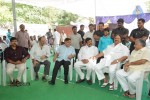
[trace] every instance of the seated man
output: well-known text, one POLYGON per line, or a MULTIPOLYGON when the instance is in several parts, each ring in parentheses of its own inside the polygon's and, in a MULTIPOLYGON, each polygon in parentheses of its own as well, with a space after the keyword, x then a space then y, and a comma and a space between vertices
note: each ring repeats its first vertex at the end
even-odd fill
POLYGON ((82 69, 80 68, 85 66, 87 70, 86 78, 88 84, 90 85, 92 84, 92 80, 91 82, 90 77, 91 73, 93 70, 94 65, 96 65, 96 60, 94 61, 93 59, 89 59, 92 57, 98 54, 98 48, 94 46, 92 46, 92 40, 91 38, 87 38, 85 39, 86 45, 81 48, 79 52, 78 57, 79 61, 76 62, 74 67, 76 71, 79 75, 81 79, 77 81, 77 83, 81 83, 82 82, 85 80, 84 77, 84 73, 80 70, 82 69))
POLYGON ((64 83, 67 84, 68 84, 68 74, 70 62, 73 57, 75 57, 75 50, 71 45, 71 40, 70 38, 66 38, 65 40, 65 44, 60 46, 54 56, 53 60, 55 63, 54 67, 51 81, 49 81, 49 84, 54 85, 55 83, 56 78, 58 71, 62 64, 64 68, 64 83))
POLYGON ((104 82, 102 86, 100 87, 105 87, 108 83, 107 79, 104 75, 104 72, 108 72, 109 74, 109 83, 110 85, 109 90, 113 90, 114 88, 114 84, 113 86, 115 75, 115 73, 117 69, 118 64, 126 59, 127 59, 127 58, 129 54, 129 50, 126 46, 121 43, 121 39, 120 35, 117 34, 114 39, 114 43, 113 44, 108 46, 104 51, 94 57, 98 58, 102 56, 104 56, 103 60, 102 58, 100 62, 101 63, 98 63, 95 67, 95 71, 98 78, 98 80, 100 80, 104 79, 104 82))
POLYGON ((10 84, 12 86, 21 84, 20 83, 22 74, 23 74, 26 67, 25 65, 26 61, 30 56, 28 53, 23 47, 17 46, 17 39, 14 37, 13 36, 10 40, 10 47, 6 48, 4 52, 4 57, 7 63, 6 71, 9 76, 11 81, 10 84), (14 80, 13 76, 13 72, 16 67, 18 70, 18 76, 16 80, 14 80))
POLYGON ((49 75, 50 65, 50 61, 48 60, 50 56, 50 50, 48 44, 47 46, 45 42, 46 40, 44 36, 42 37, 40 37, 38 43, 34 45, 31 49, 31 56, 32 60, 35 73, 35 79, 38 80, 39 79, 38 72, 40 68, 40 67, 42 63, 45 67, 44 68, 44 73, 42 77, 43 82, 44 81, 47 81, 46 76, 47 75, 49 75))
POLYGON ((121 86, 125 92, 124 95, 125 96, 132 98, 135 98, 136 88, 136 82, 138 78, 139 80, 141 74, 141 70, 143 70, 147 68, 150 68, 150 55, 149 57, 150 52, 149 49, 148 49, 145 47, 146 45, 145 41, 141 39, 137 39, 135 42, 135 46, 134 46, 135 48, 131 54, 130 58, 129 56, 129 61, 125 63, 124 67, 125 68, 116 72, 116 76, 121 86))

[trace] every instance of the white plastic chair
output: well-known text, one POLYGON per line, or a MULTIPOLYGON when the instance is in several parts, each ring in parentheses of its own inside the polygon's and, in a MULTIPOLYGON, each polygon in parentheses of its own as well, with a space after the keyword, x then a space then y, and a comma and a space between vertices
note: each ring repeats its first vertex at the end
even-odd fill
MULTIPOLYGON (((35 73, 32 61, 32 59, 30 59, 30 68, 31 72, 30 70, 31 74, 31 80, 34 80, 35 78, 35 73)), ((45 67, 43 64, 39 67, 45 67)), ((48 58, 46 59, 50 61, 50 58, 48 58)))
MULTIPOLYGON (((95 73, 96 72, 92 71, 92 83, 95 83, 95 73)), ((86 67, 82 66, 84 67, 81 67, 81 69, 86 71, 86 67)), ((78 81, 78 73, 76 73, 76 81, 78 81)))
POLYGON ((2 85, 2 63, 0 61, 0 74, 1 72, 0 77, 0 85, 2 85))
MULTIPOLYGON (((71 59, 71 64, 69 66, 69 77, 70 81, 72 81, 73 73, 73 59, 71 59)), ((59 70, 59 77, 61 77, 62 69, 63 65, 62 65, 59 70)))
MULTIPOLYGON (((114 79, 114 90, 117 90, 118 88, 118 81, 116 77, 114 79)), ((127 60, 123 61, 122 63, 118 63, 117 66, 117 67, 116 71, 120 70, 122 65, 125 64, 125 63, 127 60)), ((104 72, 109 73, 108 70, 110 69, 106 68, 107 72, 106 71, 104 72)), ((100 82, 99 80, 99 84, 100 86, 100 82)))
MULTIPOLYGON (((128 59, 126 59, 126 60, 120 63, 118 63, 117 67, 117 71, 120 70, 122 65, 126 63, 128 59)), ((116 77, 115 76, 114 83, 114 90, 117 90, 118 88, 118 81, 116 77)), ((120 91, 121 91, 121 90, 120 89, 120 91)))
MULTIPOLYGON (((92 71, 92 83, 95 83, 95 71, 92 71)), ((87 70, 85 66, 84 66, 80 68, 82 69, 80 70, 85 70, 86 71, 87 70)), ((78 81, 78 73, 76 73, 76 81, 78 81)), ((92 63, 95 63, 96 65, 96 60, 92 63)), ((79 59, 75 60, 78 61, 78 60, 79 59)))
POLYGON ((142 71, 141 76, 136 82, 136 100, 141 100, 142 95, 143 81, 145 80, 147 84, 147 88, 148 90, 146 91, 149 91, 150 86, 150 82, 149 82, 148 78, 150 71, 150 69, 144 71, 142 71))
MULTIPOLYGON (((7 63, 4 59, 2 62, 2 70, 3 76, 2 74, 3 78, 3 86, 6 86, 6 65, 7 63)), ((25 66, 25 70, 23 74, 23 82, 26 83, 27 83, 27 70, 25 66)), ((13 70, 16 71, 18 71, 18 69, 13 70)), ((26 62, 25 65, 26 67, 26 62)))
MULTIPOLYGON (((117 90, 118 88, 118 81, 116 77, 114 79, 114 90, 117 90)), ((124 63, 118 63, 116 71, 120 70, 122 65, 126 62, 122 62, 124 63)))

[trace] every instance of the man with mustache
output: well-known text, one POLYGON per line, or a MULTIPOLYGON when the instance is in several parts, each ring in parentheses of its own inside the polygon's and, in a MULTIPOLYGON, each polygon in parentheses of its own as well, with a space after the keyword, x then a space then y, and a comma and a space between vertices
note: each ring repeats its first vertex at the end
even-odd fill
POLYGON ((125 41, 128 36, 129 32, 129 30, 123 26, 124 22, 125 21, 121 18, 119 19, 118 19, 117 23, 118 27, 112 31, 111 37, 114 39, 114 35, 119 34, 121 36, 121 40, 124 45, 125 45, 126 41, 125 41))
POLYGON ((134 48, 135 48, 131 54, 127 62, 125 63, 124 68, 116 72, 116 76, 120 84, 123 89, 124 93, 123 96, 126 96, 130 98, 135 98, 136 96, 136 82, 141 76, 142 71, 145 70, 149 69, 150 67, 150 55, 149 57, 150 52, 148 48, 145 47, 146 45, 145 41, 142 39, 137 39, 135 42, 134 48))
POLYGON ((53 60, 55 63, 53 71, 52 78, 48 83, 52 85, 55 85, 55 82, 58 71, 63 64, 64 70, 64 83, 67 84, 68 84, 68 78, 69 66, 71 63, 71 59, 75 57, 75 52, 74 47, 71 46, 71 40, 70 38, 66 38, 64 42, 65 42, 65 44, 60 46, 54 56, 53 60))
POLYGON ((118 63, 119 65, 122 61, 126 60, 129 54, 129 50, 126 46, 121 43, 121 36, 117 34, 117 35, 114 36, 114 42, 113 44, 108 46, 104 51, 95 56, 95 58, 98 58, 104 56, 103 60, 102 58, 100 62, 100 63, 97 64, 94 69, 95 69, 95 71, 99 81, 103 79, 104 79, 104 82, 102 86, 100 87, 106 87, 106 86, 108 83, 107 79, 104 75, 104 72, 108 72, 109 74, 109 83, 110 85, 109 90, 113 90, 114 88, 114 84, 113 86, 116 71, 117 69, 118 63))
POLYGON ((137 26, 138 24, 138 28, 137 29, 133 29, 131 33, 129 38, 131 42, 130 50, 130 54, 134 49, 134 46, 136 39, 143 39, 145 42, 147 40, 149 35, 149 31, 145 28, 144 27, 145 20, 141 18, 142 19, 138 19, 137 26))
POLYGON ((23 74, 26 67, 25 64, 26 60, 30 57, 29 53, 25 50, 26 49, 17 45, 17 39, 14 37, 13 36, 10 40, 10 47, 6 48, 4 52, 4 57, 7 63, 6 71, 9 76, 11 81, 10 84, 12 86, 20 84, 22 74, 23 74), (16 80, 14 80, 13 76, 13 72, 16 67, 18 70, 18 76, 16 80))
POLYGON ((81 66, 82 67, 86 66, 87 71, 86 78, 88 84, 91 85, 92 83, 92 81, 90 79, 91 72, 93 71, 93 68, 96 63, 96 59, 95 61, 89 58, 93 57, 93 56, 98 54, 98 48, 94 46, 92 46, 92 40, 91 38, 87 38, 85 39, 86 45, 81 48, 79 52, 78 57, 79 61, 76 62, 74 66, 74 67, 76 71, 79 75, 81 79, 76 82, 79 83, 80 83, 86 80, 84 78, 84 74, 81 70, 81 66))

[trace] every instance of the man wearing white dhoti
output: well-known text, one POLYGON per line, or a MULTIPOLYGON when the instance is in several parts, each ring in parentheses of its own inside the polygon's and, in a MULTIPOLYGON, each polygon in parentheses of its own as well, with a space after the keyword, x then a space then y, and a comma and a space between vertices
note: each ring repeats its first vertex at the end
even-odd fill
POLYGON ((86 45, 81 48, 79 52, 78 57, 79 61, 76 62, 74 66, 74 67, 76 71, 79 75, 80 76, 80 80, 77 81, 77 83, 80 83, 86 80, 84 78, 84 73, 80 70, 82 69, 80 68, 85 66, 87 70, 86 79, 88 84, 90 85, 92 84, 92 80, 91 82, 90 77, 91 73, 93 70, 94 65, 96 65, 96 60, 90 59, 92 57, 98 54, 98 48, 94 46, 92 46, 92 39, 90 38, 86 38, 85 43, 86 41, 86 45))
POLYGON ((121 39, 120 35, 116 35, 114 39, 114 44, 108 46, 104 51, 94 57, 97 58, 104 56, 103 60, 102 58, 100 62, 100 63, 97 64, 94 69, 98 78, 98 80, 100 80, 104 79, 104 82, 101 87, 105 87, 108 83, 107 79, 104 75, 105 72, 109 73, 109 83, 110 85, 109 90, 113 90, 114 88, 114 84, 113 86, 116 71, 118 68, 118 64, 120 65, 121 62, 127 59, 127 58, 129 54, 129 50, 126 46, 121 43, 121 39))
POLYGON ((125 63, 124 67, 125 68, 116 72, 116 76, 120 84, 124 91, 125 91, 124 96, 126 96, 130 98, 135 98, 136 88, 136 82, 141 76, 141 74, 142 70, 146 70, 146 69, 150 68, 150 58, 149 53, 150 55, 150 50, 144 46, 146 46, 146 45, 145 41, 141 39, 139 39, 135 41, 135 45, 134 46, 135 48, 131 54, 130 58, 129 56, 129 61, 125 63))

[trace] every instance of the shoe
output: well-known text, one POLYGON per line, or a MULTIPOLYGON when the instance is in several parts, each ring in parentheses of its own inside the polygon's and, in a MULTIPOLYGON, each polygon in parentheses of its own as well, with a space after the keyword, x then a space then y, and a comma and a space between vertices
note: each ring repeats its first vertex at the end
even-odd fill
POLYGON ((46 82, 47 80, 45 76, 43 76, 42 79, 43 82, 46 82))
POLYGON ((107 86, 109 84, 107 83, 103 83, 101 87, 102 87, 102 88, 107 86))
POLYGON ((10 86, 16 86, 16 84, 15 80, 11 81, 10 82, 10 86))
POLYGON ((148 96, 150 97, 150 89, 149 92, 148 96))
POLYGON ((47 82, 50 83, 48 84, 55 85, 55 82, 49 81, 47 82))
POLYGON ((67 84, 68 84, 68 79, 67 75, 64 79, 64 83, 67 84))
POLYGON ((114 89, 114 85, 112 84, 110 84, 109 89, 111 91, 115 90, 114 89))
POLYGON ((35 77, 35 80, 39 80, 39 76, 37 74, 35 77))
POLYGON ((87 83, 90 85, 92 85, 92 81, 91 80, 87 80, 87 83))
POLYGON ((85 81, 85 79, 81 79, 77 81, 75 82, 77 83, 81 83, 85 81))
POLYGON ((16 79, 16 86, 20 86, 21 84, 21 82, 20 81, 16 79))
POLYGON ((68 80, 65 80, 64 83, 67 84, 68 84, 68 80))

